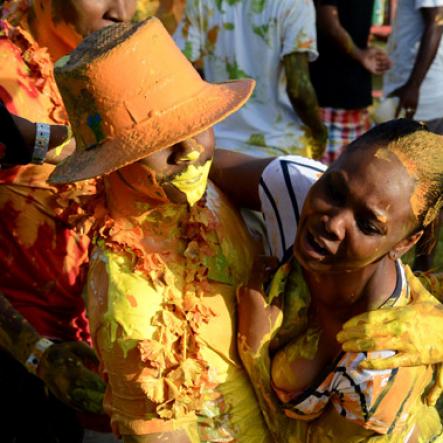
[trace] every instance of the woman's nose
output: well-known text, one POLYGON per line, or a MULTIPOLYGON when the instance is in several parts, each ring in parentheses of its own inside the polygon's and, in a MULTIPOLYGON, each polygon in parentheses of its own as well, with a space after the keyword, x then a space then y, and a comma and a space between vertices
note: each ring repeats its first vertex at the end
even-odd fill
POLYGON ((346 226, 346 216, 345 211, 341 211, 333 214, 324 215, 322 218, 326 235, 328 236, 330 240, 335 241, 341 241, 345 238, 346 226))

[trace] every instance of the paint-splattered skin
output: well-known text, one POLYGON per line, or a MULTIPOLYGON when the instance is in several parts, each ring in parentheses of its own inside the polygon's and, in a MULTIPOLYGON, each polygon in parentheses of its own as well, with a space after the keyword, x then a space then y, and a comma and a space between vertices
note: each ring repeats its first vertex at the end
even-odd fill
POLYGON ((205 200, 188 209, 186 204, 152 204, 142 194, 132 193, 118 174, 111 174, 106 180, 111 212, 91 261, 88 283, 88 309, 94 340, 108 374, 110 383, 105 405, 112 418, 114 428, 122 434, 147 434, 164 432, 164 438, 171 438, 169 431, 183 428, 191 442, 223 440, 249 443, 269 441, 251 388, 235 352, 235 286, 245 280, 253 258, 254 248, 236 212, 213 186, 209 185, 205 200), (134 380, 130 374, 139 374, 134 380))
MULTIPOLYGON (((305 441, 338 442, 394 442, 407 441, 406 437, 414 428, 415 442, 428 442, 432 435, 437 435, 441 430, 438 416, 435 411, 419 401, 409 410, 409 417, 406 428, 394 434, 380 435, 339 416, 333 408, 327 408, 315 422, 312 417, 307 417, 303 420, 294 420, 284 416, 281 409, 282 403, 278 401, 272 388, 271 375, 270 344, 277 337, 279 328, 284 321, 285 307, 282 312, 277 306, 278 298, 274 298, 274 305, 268 304, 269 297, 265 296, 255 289, 241 287, 239 301, 239 351, 243 362, 251 379, 269 427, 276 441, 292 441, 301 442, 305 441), (251 326, 255 333, 258 326, 257 320, 261 318, 262 332, 261 338, 252 332, 251 326), (419 428, 415 423, 420 417, 419 428)), ((289 303, 298 314, 299 318, 303 318, 307 313, 306 304, 307 298, 295 296, 300 290, 291 285, 293 290, 296 288, 294 303, 289 303)), ((313 341, 312 349, 308 349, 306 341, 302 349, 290 351, 301 351, 306 358, 311 358, 316 352, 318 341, 313 341)), ((277 274, 279 280, 287 278, 288 272, 277 274)), ((284 292, 285 299, 284 306, 287 307, 289 292, 284 292)), ((280 281, 271 286, 285 286, 280 281)), ((413 282, 414 276, 409 272, 409 279, 413 282)), ((300 323, 307 325, 306 320, 300 323)))
MULTIPOLYGON (((98 366, 97 358, 89 346, 80 342, 76 343, 63 343, 55 344, 46 350, 42 356, 36 370, 36 375, 44 381, 46 385, 59 400, 82 410, 97 413, 102 413, 103 394, 106 384, 93 372, 85 368, 82 363, 87 360, 91 366, 98 366)), ((17 312, 4 296, 0 292, 0 345, 2 349, 7 351, 19 362, 24 365, 33 351, 37 342, 41 337, 34 328, 22 315, 17 312)))
POLYGON ((293 53, 284 57, 283 61, 288 83, 287 92, 292 105, 306 127, 305 132, 306 141, 304 140, 308 156, 317 159, 322 158, 326 147, 327 131, 320 117, 320 111, 316 95, 309 76, 308 59, 307 54, 301 53, 293 53))

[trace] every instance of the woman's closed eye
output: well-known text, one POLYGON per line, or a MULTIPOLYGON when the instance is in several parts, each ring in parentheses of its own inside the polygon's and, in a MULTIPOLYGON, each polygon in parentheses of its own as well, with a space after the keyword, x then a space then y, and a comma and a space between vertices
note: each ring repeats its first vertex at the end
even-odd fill
POLYGON ((379 226, 368 218, 366 217, 361 217, 357 218, 357 225, 359 229, 363 234, 368 235, 382 235, 384 234, 384 230, 379 226))

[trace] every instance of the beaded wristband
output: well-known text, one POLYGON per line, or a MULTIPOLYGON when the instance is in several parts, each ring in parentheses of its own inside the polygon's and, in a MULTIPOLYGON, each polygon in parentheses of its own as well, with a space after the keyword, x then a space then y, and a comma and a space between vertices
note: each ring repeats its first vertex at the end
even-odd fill
POLYGON ((36 375, 38 367, 40 363, 41 358, 43 354, 48 348, 54 344, 53 342, 45 338, 40 338, 36 343, 33 349, 25 362, 25 366, 32 374, 36 375))
POLYGON ((42 164, 44 161, 48 150, 50 138, 50 125, 41 123, 36 123, 36 134, 34 148, 31 162, 35 164, 42 164))

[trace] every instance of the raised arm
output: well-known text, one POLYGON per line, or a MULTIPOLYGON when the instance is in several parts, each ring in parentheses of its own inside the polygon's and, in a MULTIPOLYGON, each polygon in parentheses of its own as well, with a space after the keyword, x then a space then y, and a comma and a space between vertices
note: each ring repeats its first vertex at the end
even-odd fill
POLYGON ((419 102, 419 89, 437 53, 441 41, 443 30, 443 7, 430 7, 420 9, 424 22, 424 29, 415 62, 409 78, 405 84, 393 92, 391 95, 399 97, 399 109, 405 109, 407 118, 413 118, 419 102))
POLYGON ((320 159, 323 155, 326 146, 327 136, 327 131, 320 117, 320 111, 315 91, 310 79, 308 54, 305 52, 295 52, 284 56, 283 61, 285 71, 287 79, 287 93, 291 103, 295 111, 305 125, 308 131, 309 141, 312 146, 312 154, 314 159, 320 159))

